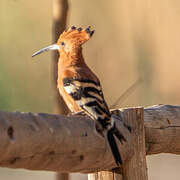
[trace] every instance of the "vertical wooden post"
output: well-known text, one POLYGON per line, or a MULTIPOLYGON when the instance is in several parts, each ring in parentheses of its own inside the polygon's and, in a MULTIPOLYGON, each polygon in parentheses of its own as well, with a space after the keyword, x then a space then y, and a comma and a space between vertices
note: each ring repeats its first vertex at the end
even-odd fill
POLYGON ((127 122, 132 128, 132 133, 135 134, 134 142, 133 144, 134 154, 132 158, 124 164, 123 169, 123 180, 148 180, 147 172, 146 159, 145 142, 144 123, 144 109, 142 108, 133 108, 131 109, 126 111, 125 109, 126 115, 130 118, 127 118, 127 122))
POLYGON ((122 170, 120 168, 112 171, 103 171, 88 175, 88 180, 146 180, 148 179, 147 174, 146 160, 145 145, 144 122, 144 109, 142 108, 130 108, 132 109, 128 109, 124 110, 125 115, 123 121, 126 124, 131 127, 131 133, 133 137, 133 141, 134 143, 132 144, 133 148, 133 155, 131 159, 125 161, 123 165, 122 170))
POLYGON ((91 174, 88 174, 88 180, 123 180, 122 176, 121 174, 114 171, 102 171, 100 172, 95 173, 91 174))
MULTIPOLYGON (((53 14, 52 35, 52 39, 53 43, 56 43, 60 34, 65 30, 67 21, 68 7, 68 0, 53 0, 53 14)), ((52 63, 53 67, 53 78, 54 84, 53 82, 54 87, 55 101, 55 113, 63 114, 67 114, 68 113, 68 109, 62 98, 59 94, 59 92, 57 88, 57 79, 58 65, 57 67, 59 55, 58 52, 54 51, 53 52, 53 59, 52 63)))
POLYGON ((67 173, 57 173, 56 178, 56 180, 68 180, 69 178, 69 174, 67 173))
MULTIPOLYGON (((53 0, 53 8, 52 12, 53 12, 52 39, 53 43, 56 43, 59 36, 65 29, 66 27, 67 18, 68 10, 68 0, 53 0)), ((55 99, 55 113, 62 114, 66 114, 68 113, 68 109, 62 98, 59 94, 57 87, 57 79, 58 65, 57 67, 59 57, 58 53, 54 51, 52 60, 53 59, 52 63, 53 67, 53 80, 55 99)), ((57 173, 56 179, 59 180, 68 180, 69 178, 69 174, 65 173, 57 173)))

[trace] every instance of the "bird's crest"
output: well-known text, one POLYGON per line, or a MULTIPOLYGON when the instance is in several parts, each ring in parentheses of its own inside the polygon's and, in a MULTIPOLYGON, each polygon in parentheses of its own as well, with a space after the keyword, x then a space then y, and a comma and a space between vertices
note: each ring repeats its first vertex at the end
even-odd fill
POLYGON ((51 51, 58 50, 60 54, 64 52, 65 54, 69 54, 69 52, 73 52, 74 54, 74 50, 77 51, 80 47, 81 49, 81 45, 88 41, 92 36, 94 32, 94 30, 91 31, 90 29, 90 25, 89 27, 85 29, 81 28, 82 27, 77 28, 74 26, 70 27, 72 28, 67 29, 69 30, 63 32, 60 36, 56 44, 51 45, 47 47, 41 49, 33 54, 32 57, 33 57, 42 53, 46 51, 51 51))
POLYGON ((81 28, 82 27, 77 28, 74 26, 72 26, 72 27, 62 33, 59 38, 57 44, 58 45, 60 46, 60 49, 64 49, 66 51, 70 51, 75 48, 81 47, 81 45, 88 41, 92 36, 94 32, 94 30, 91 31, 90 29, 90 25, 89 27, 85 29, 81 28))

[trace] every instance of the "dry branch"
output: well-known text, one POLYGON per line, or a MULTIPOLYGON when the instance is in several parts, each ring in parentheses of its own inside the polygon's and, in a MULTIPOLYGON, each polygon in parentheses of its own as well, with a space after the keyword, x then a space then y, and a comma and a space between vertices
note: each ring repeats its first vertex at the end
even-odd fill
MULTIPOLYGON (((110 150, 104 138, 101 137, 96 131, 94 122, 90 119, 86 117, 74 116, 67 116, 53 115, 41 113, 30 113, 8 112, 4 112, 0 111, 0 140, 1 144, 0 149, 0 167, 22 168, 34 170, 45 170, 65 172, 94 172, 99 170, 110 169, 116 167, 110 150)), ((144 110, 146 148, 147 154, 168 153, 180 154, 180 106, 161 105, 157 106, 149 107, 144 110)), ((121 120, 117 119, 116 123, 118 127, 125 135, 128 140, 128 143, 124 145, 119 145, 124 161, 131 157, 131 150, 129 145, 132 141, 131 133, 127 129, 128 124, 124 124, 121 120)), ((113 111, 120 119, 124 120, 127 116, 127 108, 113 111)))

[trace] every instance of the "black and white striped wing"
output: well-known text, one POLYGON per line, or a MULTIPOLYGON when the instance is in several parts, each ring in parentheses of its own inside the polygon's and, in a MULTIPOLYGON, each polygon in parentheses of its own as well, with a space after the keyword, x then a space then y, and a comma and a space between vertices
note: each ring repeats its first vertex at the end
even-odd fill
POLYGON ((83 110, 93 119, 98 121, 102 126, 104 128, 106 128, 109 124, 110 126, 111 116, 108 107, 104 99, 104 98, 100 84, 94 81, 90 80, 66 78, 63 81, 65 90, 74 100, 78 105, 83 110))
POLYGON ((118 166, 122 164, 122 159, 115 139, 114 134, 122 144, 126 140, 121 132, 119 132, 113 124, 113 122, 111 125, 111 116, 107 105, 104 99, 102 91, 100 84, 95 82, 91 80, 87 80, 73 79, 64 79, 64 88, 66 92, 70 95, 82 110, 87 114, 94 120, 100 122, 98 123, 102 126, 102 130, 98 128, 99 131, 108 130, 107 133, 107 138, 114 158, 118 166))

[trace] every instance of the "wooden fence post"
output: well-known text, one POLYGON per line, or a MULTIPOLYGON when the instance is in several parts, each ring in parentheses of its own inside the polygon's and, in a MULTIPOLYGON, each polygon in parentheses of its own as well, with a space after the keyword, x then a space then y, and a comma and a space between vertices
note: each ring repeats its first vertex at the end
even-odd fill
POLYGON ((125 111, 125 115, 126 113, 129 118, 126 118, 128 124, 130 124, 132 128, 132 130, 135 135, 134 143, 133 144, 134 154, 131 159, 124 164, 123 169, 123 180, 146 180, 148 179, 147 172, 146 160, 145 141, 144 121, 144 109, 142 108, 132 108, 132 109, 125 111))
POLYGON ((124 115, 123 119, 124 123, 131 127, 132 134, 135 134, 133 142, 133 150, 134 152, 132 158, 124 162, 122 170, 120 168, 112 171, 103 171, 88 175, 88 180, 146 180, 148 179, 147 174, 146 160, 145 143, 144 122, 144 109, 142 108, 132 108, 128 109, 124 109, 124 115))
POLYGON ((88 174, 88 180, 123 180, 123 178, 121 174, 116 172, 117 171, 103 171, 95 173, 91 174, 88 174))

